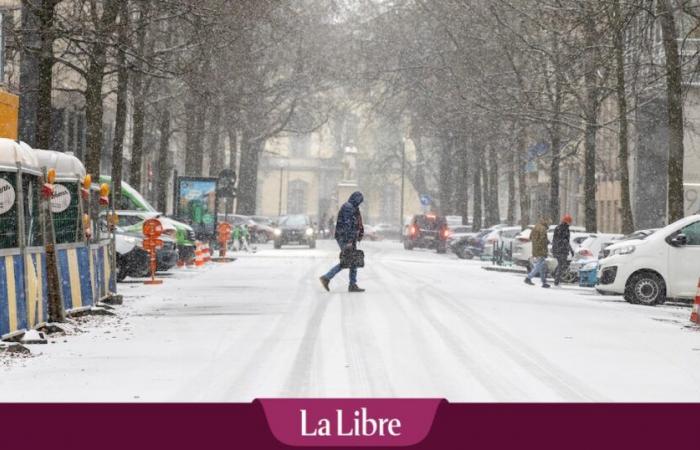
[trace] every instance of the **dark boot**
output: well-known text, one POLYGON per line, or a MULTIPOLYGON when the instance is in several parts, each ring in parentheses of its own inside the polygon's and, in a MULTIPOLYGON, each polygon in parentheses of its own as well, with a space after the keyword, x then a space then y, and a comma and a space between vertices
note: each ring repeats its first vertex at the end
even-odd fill
POLYGON ((365 289, 360 288, 357 284, 350 284, 348 290, 350 292, 365 292, 365 289))
POLYGON ((322 276, 319 278, 322 285, 326 291, 330 291, 329 286, 330 279, 324 276, 322 276))

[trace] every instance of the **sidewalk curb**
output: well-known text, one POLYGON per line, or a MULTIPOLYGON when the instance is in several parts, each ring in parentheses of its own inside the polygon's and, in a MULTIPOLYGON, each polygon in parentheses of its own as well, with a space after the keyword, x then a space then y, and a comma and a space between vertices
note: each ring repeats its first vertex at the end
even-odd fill
POLYGON ((481 266, 482 269, 489 271, 499 272, 512 273, 527 275, 527 271, 510 267, 494 266, 481 266))

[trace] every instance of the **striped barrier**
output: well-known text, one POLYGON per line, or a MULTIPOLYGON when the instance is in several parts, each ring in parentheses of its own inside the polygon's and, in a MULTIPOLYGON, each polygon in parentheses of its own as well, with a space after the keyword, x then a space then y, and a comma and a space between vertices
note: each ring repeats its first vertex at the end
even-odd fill
POLYGON ((47 321, 48 313, 48 292, 46 274, 46 256, 42 249, 28 249, 24 257, 24 261, 19 249, 3 250, 0 256, 0 337, 4 339, 22 333, 28 329, 42 325, 47 321))
POLYGON ((88 248, 87 244, 62 244, 57 246, 58 269, 65 311, 71 313, 87 309, 116 292, 116 280, 110 256, 110 240, 104 240, 97 244, 90 244, 88 248))

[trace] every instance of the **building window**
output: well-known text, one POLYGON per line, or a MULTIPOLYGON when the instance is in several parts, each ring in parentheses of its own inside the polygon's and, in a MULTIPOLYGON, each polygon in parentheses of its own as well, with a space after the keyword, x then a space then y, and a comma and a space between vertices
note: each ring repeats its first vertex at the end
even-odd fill
POLYGON ((294 180, 289 182, 288 187, 287 212, 289 214, 302 214, 306 213, 306 202, 307 182, 300 180, 294 180))
POLYGON ((305 158, 309 156, 310 149, 311 143, 311 134, 295 134, 290 136, 290 146, 289 150, 290 154, 290 157, 297 158, 305 158))

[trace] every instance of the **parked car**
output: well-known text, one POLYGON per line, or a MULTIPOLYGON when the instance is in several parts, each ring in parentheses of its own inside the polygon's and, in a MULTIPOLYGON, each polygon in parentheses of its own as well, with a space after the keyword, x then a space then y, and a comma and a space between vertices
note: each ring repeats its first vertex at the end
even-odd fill
MULTIPOLYGON (((143 249, 143 237, 137 234, 132 233, 125 231, 122 227, 118 227, 115 232, 116 266, 116 275, 117 281, 122 282, 127 276, 141 278, 150 275, 150 253, 143 249)), ((176 245, 176 241, 168 236, 163 235, 159 238, 163 241, 163 246, 156 253, 158 271, 166 271, 176 265, 178 259, 178 255, 176 245)))
POLYGON ((608 256, 610 252, 608 249, 608 247, 614 244, 622 241, 635 240, 642 240, 653 233, 659 229, 655 228, 651 229, 638 230, 623 237, 622 238, 610 240, 605 242, 601 245, 601 249, 598 256, 600 260, 608 256))
POLYGON ((698 285, 698 267, 700 267, 700 215, 693 215, 675 222, 649 235, 643 239, 627 240, 608 246, 609 256, 599 261, 597 290, 602 293, 615 294, 622 294, 628 302, 652 305, 663 303, 667 298, 684 299, 693 299, 698 285))
POLYGON ((308 216, 304 215, 288 215, 280 218, 277 226, 274 230, 274 248, 279 249, 282 245, 293 244, 307 245, 312 249, 316 247, 316 234, 312 222, 308 216))
POLYGON ((494 249, 495 247, 499 252, 502 247, 506 257, 510 258, 512 250, 512 244, 515 238, 523 229, 519 226, 512 227, 507 226, 493 229, 483 237, 483 249, 482 256, 490 257, 494 255, 494 249))
POLYGON ((274 239, 274 232, 273 221, 271 218, 264 216, 250 216, 250 220, 252 221, 251 237, 253 242, 263 244, 261 243, 266 243, 270 240, 274 239))
MULTIPOLYGON (((162 223, 163 231, 159 239, 163 240, 163 246, 156 251, 156 254, 158 263, 157 270, 161 271, 165 271, 169 270, 177 264, 179 256, 176 238, 177 234, 177 229, 171 219, 163 216, 156 212, 136 211, 116 211, 119 222, 118 226, 124 233, 142 239, 142 232, 143 222, 148 219, 156 218, 162 223)), ((140 240, 138 245, 142 245, 140 240)))
POLYGON ((484 248, 484 243, 483 238, 494 230, 490 228, 467 234, 462 237, 456 239, 451 243, 450 248, 460 259, 471 259, 475 257, 480 257, 484 248))
MULTIPOLYGON (((514 237, 513 244, 513 252, 512 259, 514 264, 520 266, 527 268, 527 270, 531 270, 532 246, 530 239, 530 234, 534 226, 530 225, 514 237)), ((591 233, 587 233, 583 227, 572 226, 570 229, 570 241, 572 248, 575 252, 583 241, 589 237, 591 233)), ((550 241, 552 240, 555 226, 550 226, 548 230, 548 237, 550 241)))
MULTIPOLYGON (((122 210, 151 212, 160 214, 139 192, 126 182, 122 180, 121 187, 121 193, 120 197, 116 199, 116 208, 122 210)), ((175 236, 178 252, 181 259, 188 261, 193 260, 195 255, 195 242, 196 238, 194 229, 189 225, 171 218, 169 219, 176 229, 176 236, 175 236)), ((111 177, 103 175, 99 178, 99 183, 105 183, 112 184, 111 177)))
POLYGON ((367 224, 363 224, 364 232, 364 238, 371 241, 376 241, 381 239, 381 237, 376 231, 375 227, 371 225, 367 224))
POLYGON ((401 228, 395 225, 384 223, 380 223, 373 226, 378 236, 384 239, 394 239, 398 238, 401 234, 401 228))
POLYGON ((445 253, 447 248, 446 243, 448 235, 448 231, 447 224, 443 216, 436 215, 436 214, 429 213, 425 214, 414 215, 410 222, 403 244, 406 250, 412 250, 415 248, 423 248, 434 249, 439 253, 445 253))

